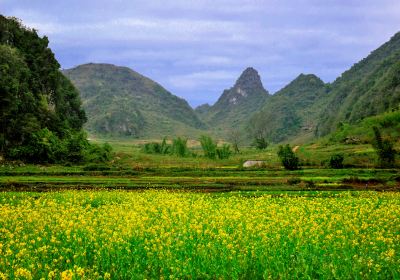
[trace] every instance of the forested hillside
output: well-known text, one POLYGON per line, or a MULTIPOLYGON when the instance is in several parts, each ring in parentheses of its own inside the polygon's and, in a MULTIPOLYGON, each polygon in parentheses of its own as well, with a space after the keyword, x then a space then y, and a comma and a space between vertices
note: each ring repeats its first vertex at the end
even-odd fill
POLYGON ((44 161, 51 162, 63 160, 74 161, 83 160, 85 147, 88 145, 85 133, 81 130, 86 118, 82 108, 78 92, 72 84, 59 70, 60 66, 51 50, 48 46, 49 42, 47 37, 40 38, 35 30, 23 26, 21 22, 14 18, 7 18, 0 15, 0 151, 6 158, 33 161, 44 161))
POLYGON ((398 107, 400 103, 400 33, 396 33, 389 41, 373 52, 367 57, 345 72, 328 87, 329 92, 327 97, 321 105, 323 109, 317 117, 319 119, 317 135, 324 135, 336 129, 337 125, 341 122, 345 122, 354 123, 368 116, 372 116, 398 107))
POLYGON ((301 75, 287 86, 272 96, 260 111, 253 116, 248 124, 254 130, 263 131, 270 140, 275 142, 288 141, 306 141, 318 136, 323 136, 334 131, 344 123, 354 124, 369 116, 376 115, 399 108, 400 100, 400 33, 397 33, 391 40, 383 45, 368 56, 345 72, 331 84, 324 84, 318 77, 311 75, 301 75))
POLYGON ((325 86, 322 80, 313 74, 307 75, 301 74, 293 81, 272 96, 260 111, 253 115, 250 121, 249 126, 252 130, 259 131, 265 135, 265 137, 275 142, 279 142, 300 134, 309 134, 315 126, 317 121, 311 117, 313 115, 312 106, 316 101, 322 98, 326 95, 325 86))
POLYGON ((186 135, 197 134, 198 129, 204 128, 204 124, 199 119, 186 101, 172 94, 155 82, 126 67, 120 67, 109 64, 91 64, 83 65, 64 71, 65 75, 69 77, 81 93, 84 107, 88 116, 88 122, 86 127, 92 134, 104 135, 114 137, 161 137, 165 135, 175 135, 179 134, 186 135))

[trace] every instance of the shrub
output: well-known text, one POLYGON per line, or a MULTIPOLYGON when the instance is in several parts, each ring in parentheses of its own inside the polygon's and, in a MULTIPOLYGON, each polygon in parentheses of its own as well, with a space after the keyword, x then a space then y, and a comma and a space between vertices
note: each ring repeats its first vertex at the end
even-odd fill
POLYGON ((66 145, 66 141, 61 140, 52 132, 46 128, 45 128, 33 133, 26 139, 25 144, 17 147, 14 147, 7 151, 6 157, 12 159, 18 159, 33 163, 40 162, 52 163, 61 162, 67 156, 68 152, 66 145))
POLYGON ((330 167, 335 169, 339 169, 343 168, 344 164, 343 166, 344 156, 341 154, 336 154, 332 155, 329 161, 329 165, 330 167))
POLYGON ((211 137, 207 136, 201 136, 200 141, 203 152, 205 157, 212 159, 217 159, 215 158, 222 159, 226 159, 230 157, 232 153, 230 145, 226 144, 223 144, 222 147, 217 148, 217 144, 211 137))
POLYGON ((216 150, 216 154, 219 159, 228 159, 231 155, 232 153, 230 149, 230 145, 224 144, 221 148, 217 148, 216 150))
POLYGON ((375 138, 372 144, 378 156, 379 162, 379 166, 382 167, 393 167, 395 162, 395 159, 396 151, 393 146, 393 143, 388 139, 383 139, 379 130, 378 127, 374 126, 373 129, 375 138))
POLYGON ((268 147, 268 143, 266 138, 262 136, 257 136, 259 137, 256 137, 253 143, 253 147, 254 145, 257 149, 262 150, 266 149, 268 147))
POLYGON ((90 145, 87 150, 85 158, 86 163, 87 162, 93 162, 102 163, 110 161, 112 158, 112 148, 108 143, 104 143, 102 146, 95 144, 90 144, 90 145))
POLYGON ((284 146, 279 146, 279 149, 277 154, 280 159, 283 166, 288 170, 294 170, 298 169, 299 165, 299 159, 292 150, 288 144, 284 146))
POLYGON ((187 145, 187 139, 184 139, 179 137, 175 139, 173 139, 172 148, 172 154, 173 154, 180 157, 184 157, 189 155, 189 151, 187 145))
POLYGON ((203 136, 200 137, 200 141, 203 152, 205 157, 212 159, 214 159, 216 158, 216 154, 217 144, 213 141, 211 137, 203 135, 203 136))
POLYGON ((171 152, 171 145, 168 145, 166 141, 166 139, 164 136, 162 143, 154 142, 146 143, 143 147, 143 152, 147 153, 148 154, 170 154, 171 152))

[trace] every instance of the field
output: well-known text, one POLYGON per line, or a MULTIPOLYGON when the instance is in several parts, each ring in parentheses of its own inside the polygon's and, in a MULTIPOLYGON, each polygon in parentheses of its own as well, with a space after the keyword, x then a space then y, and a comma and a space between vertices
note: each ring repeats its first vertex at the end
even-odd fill
POLYGON ((204 278, 275 278, 350 278, 400 278, 400 234, 400 193, 354 192, 331 193, 327 192, 309 192, 298 195, 254 193, 204 194, 200 193, 159 191, 150 190, 139 192, 111 191, 75 191, 39 193, 1 193, 0 198, 0 270, 2 279, 85 279, 204 278))
POLYGON ((304 168, 294 171, 286 171, 280 166, 274 145, 263 152, 247 148, 225 160, 210 160, 201 156, 198 146, 193 142, 191 148, 198 156, 183 158, 165 155, 151 155, 141 152, 140 143, 128 141, 111 142, 115 152, 114 160, 107 164, 91 164, 79 166, 47 165, 28 165, 18 162, 4 163, 0 167, 0 279, 166 279, 199 278, 203 279, 314 278, 396 279, 400 277, 400 178, 398 169, 374 169, 374 152, 368 145, 319 146, 311 144, 297 148, 304 168), (347 169, 330 169, 324 164, 330 155, 339 150, 345 152, 347 169), (245 159, 266 159, 265 167, 245 169, 241 165, 245 159))

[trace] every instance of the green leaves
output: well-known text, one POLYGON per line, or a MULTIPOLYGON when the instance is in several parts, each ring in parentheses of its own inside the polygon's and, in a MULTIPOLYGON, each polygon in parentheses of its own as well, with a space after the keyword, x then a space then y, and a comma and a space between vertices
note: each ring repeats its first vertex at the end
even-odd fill
POLYGON ((383 139, 381 135, 381 133, 378 127, 374 126, 373 129, 375 137, 375 138, 372 144, 375 149, 378 156, 379 164, 380 167, 393 167, 395 162, 395 156, 397 152, 394 148, 393 142, 388 139, 383 139))
POLYGON ((295 170, 299 168, 299 159, 292 150, 289 145, 289 144, 284 145, 286 146, 279 146, 279 149, 277 154, 281 161, 283 166, 285 167, 285 169, 291 170, 295 170))

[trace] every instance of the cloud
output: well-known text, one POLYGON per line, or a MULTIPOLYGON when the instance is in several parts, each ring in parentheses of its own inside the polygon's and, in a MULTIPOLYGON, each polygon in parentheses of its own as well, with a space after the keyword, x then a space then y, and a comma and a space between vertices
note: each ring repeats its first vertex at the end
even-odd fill
POLYGON ((203 72, 198 72, 187 74, 175 75, 168 78, 169 84, 176 88, 188 90, 189 89, 202 88, 202 87, 211 85, 217 82, 218 83, 229 81, 234 81, 237 77, 238 73, 231 71, 205 71, 203 72))
POLYGON ((213 101, 221 94, 222 90, 231 87, 244 68, 252 66, 259 70, 266 88, 271 92, 277 91, 288 83, 300 73, 313 73, 331 82, 342 72, 386 41, 396 32, 400 30, 400 7, 397 0, 351 0, 347 1, 331 0, 198 0, 194 1, 180 0, 155 0, 149 1, 129 0, 78 0, 62 1, 0 0, 4 14, 21 18, 25 25, 39 29, 40 34, 49 36, 51 47, 64 68, 88 62, 104 62, 127 66, 154 79, 179 96, 186 98, 192 103, 207 99, 213 101))

